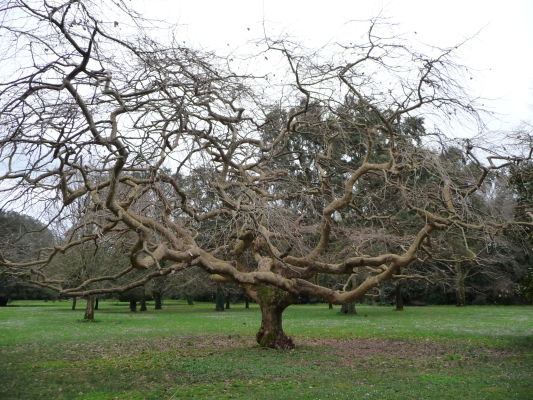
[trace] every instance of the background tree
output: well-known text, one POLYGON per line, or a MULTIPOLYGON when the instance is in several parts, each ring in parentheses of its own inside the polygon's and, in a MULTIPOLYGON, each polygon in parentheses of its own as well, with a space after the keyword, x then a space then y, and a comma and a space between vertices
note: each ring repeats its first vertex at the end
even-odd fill
MULTIPOLYGON (((54 242, 54 236, 42 223, 31 217, 14 212, 7 212, 0 210, 0 250, 3 255, 13 261, 22 262, 34 259, 39 256, 39 251, 42 247, 51 246, 54 242)), ((57 293, 28 283, 25 277, 25 271, 21 270, 8 274, 0 270, 0 306, 6 306, 11 299, 53 299, 57 298, 57 293)))

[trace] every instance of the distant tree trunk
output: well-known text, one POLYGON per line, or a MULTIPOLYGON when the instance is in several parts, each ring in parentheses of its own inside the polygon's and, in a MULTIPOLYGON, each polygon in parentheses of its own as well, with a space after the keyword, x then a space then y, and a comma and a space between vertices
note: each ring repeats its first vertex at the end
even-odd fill
POLYGON ((330 302, 328 302, 328 309, 333 309, 333 304, 330 302))
POLYGON ((462 307, 460 306, 465 306, 466 299, 465 292, 465 273, 463 267, 461 263, 457 263, 456 266, 456 305, 462 307))
POLYGON ((93 295, 91 295, 86 297, 86 307, 84 317, 85 320, 89 320, 90 321, 94 320, 94 316, 95 298, 93 295))
POLYGON ((131 312, 136 312, 137 310, 137 304, 136 300, 129 300, 129 307, 131 312))
POLYGON ((222 288, 220 284, 217 284, 215 299, 216 306, 215 309, 217 311, 224 311, 225 299, 224 293, 222 288))
POLYGON ((402 289, 402 285, 401 280, 397 282, 396 281, 395 290, 395 302, 396 308, 395 306, 395 311, 403 311, 404 309, 404 305, 402 289))
POLYGON ((386 305, 387 303, 387 297, 385 292, 385 288, 383 284, 380 284, 378 287, 379 299, 379 304, 382 305, 386 305))
POLYGON ((247 296, 245 296, 245 308, 248 309, 249 309, 249 300, 247 296))
POLYGON ((140 311, 143 312, 147 311, 147 307, 146 300, 144 297, 140 300, 140 311))
POLYGON ((162 308, 162 294, 159 292, 153 292, 153 295, 155 304, 154 309, 157 310, 161 310, 162 308))
POLYGON ((72 311, 76 310, 77 301, 77 297, 73 297, 72 300, 72 304, 71 309, 72 311))
POLYGON ((225 309, 230 309, 230 296, 228 296, 230 295, 226 296, 225 303, 225 309))
POLYGON ((260 304, 262 318, 260 329, 256 335, 256 339, 259 345, 263 347, 278 349, 293 349, 294 345, 293 340, 284 333, 282 323, 282 315, 284 310, 290 305, 294 303, 295 299, 291 294, 276 288, 263 285, 247 289, 247 293, 260 304))
POLYGON ((6 307, 9 299, 7 298, 9 297, 4 296, 0 296, 0 307, 6 307))
POLYGON ((97 298, 95 298, 95 304, 94 309, 97 310, 99 309, 99 299, 97 298))
MULTIPOLYGON (((351 303, 342 304, 341 308, 340 313, 347 314, 357 314, 355 306, 355 302, 349 302, 351 303)), ((343 287, 343 291, 348 291, 352 289, 356 286, 356 276, 355 274, 351 274, 350 276, 343 287)))
POLYGON ((186 297, 187 304, 190 306, 194 305, 194 303, 193 299, 191 295, 188 294, 184 297, 186 297))
POLYGON ((353 314, 353 315, 357 314, 356 308, 355 306, 355 302, 349 302, 351 303, 342 304, 341 308, 340 313, 347 314, 353 314))
MULTIPOLYGON (((404 307, 403 295, 402 291, 403 283, 403 279, 397 279, 395 283, 395 311, 403 311, 404 307)), ((402 269, 398 268, 397 273, 398 275, 401 274, 401 270, 402 269)))

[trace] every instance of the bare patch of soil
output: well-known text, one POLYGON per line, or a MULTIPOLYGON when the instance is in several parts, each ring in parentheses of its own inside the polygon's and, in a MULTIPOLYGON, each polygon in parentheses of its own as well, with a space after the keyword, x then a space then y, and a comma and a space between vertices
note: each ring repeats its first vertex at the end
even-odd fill
POLYGON ((411 361, 412 360, 427 360, 431 359, 454 360, 470 360, 482 358, 511 357, 513 353, 500 350, 485 348, 479 348, 474 349, 453 344, 442 343, 429 340, 394 340, 372 339, 352 339, 348 340, 330 339, 311 339, 307 340, 301 340, 297 343, 312 346, 325 346, 329 349, 328 354, 336 356, 335 362, 340 365, 348 365, 356 362, 378 358, 383 359, 390 359, 411 361))

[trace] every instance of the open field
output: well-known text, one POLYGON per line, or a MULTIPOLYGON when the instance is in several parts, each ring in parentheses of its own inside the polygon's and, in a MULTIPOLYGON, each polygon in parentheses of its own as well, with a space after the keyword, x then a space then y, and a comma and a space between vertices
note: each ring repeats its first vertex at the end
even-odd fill
POLYGON ((296 349, 288 352, 260 349, 255 345, 254 335, 259 326, 260 316, 256 304, 247 310, 240 304, 222 313, 216 313, 212 304, 185 305, 181 302, 165 302, 165 310, 129 313, 126 303, 101 302, 94 322, 82 322, 84 302, 79 302, 79 311, 71 311, 69 302, 36 302, 24 301, 0 310, 0 399, 332 399, 533 399, 533 307, 430 307, 408 308, 403 312, 394 312, 391 307, 359 306, 357 316, 342 315, 324 305, 291 306, 285 313, 285 331, 295 339, 296 349))

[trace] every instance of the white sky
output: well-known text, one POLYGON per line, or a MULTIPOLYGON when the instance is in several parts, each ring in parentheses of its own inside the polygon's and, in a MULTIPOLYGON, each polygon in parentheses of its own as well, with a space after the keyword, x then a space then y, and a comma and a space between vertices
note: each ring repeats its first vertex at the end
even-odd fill
POLYGON ((533 0, 450 0, 444 1, 410 0, 242 0, 135 0, 135 8, 141 10, 148 17, 161 19, 178 25, 178 33, 188 45, 224 52, 237 48, 250 40, 262 38, 264 25, 269 36, 276 37, 288 35, 309 47, 320 47, 336 41, 347 42, 354 41, 352 20, 364 20, 380 15, 399 25, 395 28, 408 39, 425 44, 449 48, 470 37, 474 36, 463 48, 459 62, 473 69, 471 85, 474 95, 489 99, 483 104, 497 113, 497 117, 487 122, 492 130, 509 129, 518 125, 522 121, 533 121, 533 0))

